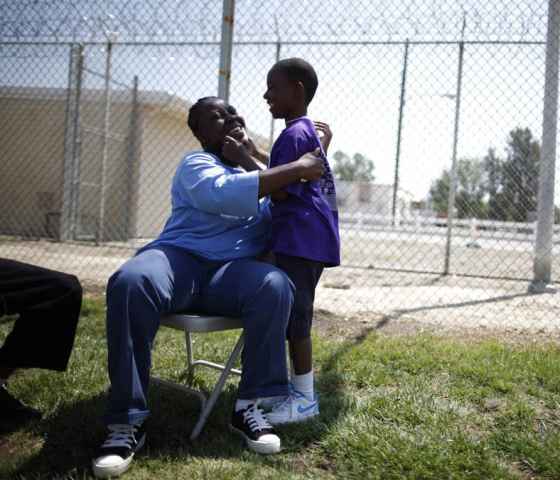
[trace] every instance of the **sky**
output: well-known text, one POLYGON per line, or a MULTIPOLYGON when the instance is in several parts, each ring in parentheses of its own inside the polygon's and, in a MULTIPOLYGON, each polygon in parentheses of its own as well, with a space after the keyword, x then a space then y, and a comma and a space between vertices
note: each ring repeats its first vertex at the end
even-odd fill
MULTIPOLYGON (((263 96, 267 71, 276 59, 276 40, 280 42, 280 57, 300 56, 314 64, 321 85, 309 111, 310 117, 330 123, 334 136, 331 152, 362 153, 374 162, 376 183, 393 183, 404 47, 404 41, 458 41, 465 17, 464 39, 468 42, 525 41, 544 42, 546 29, 546 1, 482 1, 426 0, 388 1, 310 0, 305 2, 270 0, 236 1, 235 42, 269 42, 261 45, 235 44, 232 62, 231 102, 244 114, 251 129, 268 138, 272 124, 263 96), (396 42, 392 44, 372 44, 366 42, 396 42), (333 42, 354 42, 342 46, 333 42)), ((103 30, 119 32, 118 41, 219 41, 221 0, 67 1, 20 2, 26 13, 18 16, 12 3, 0 0, 0 41, 24 41, 43 39, 69 40, 76 37, 103 42, 103 30)), ((482 158, 490 147, 503 155, 509 131, 517 127, 529 127, 538 139, 541 134, 545 45, 466 44, 464 55, 458 146, 458 158, 482 158)), ((458 45, 413 45, 409 47, 399 175, 401 187, 420 199, 426 198, 431 183, 451 162, 457 85, 458 45)), ((164 90, 190 100, 217 92, 218 45, 144 46, 115 46, 112 75, 121 82, 130 84, 134 75, 139 75, 140 89, 164 90)), ((66 86, 67 80, 68 47, 16 47, 0 46, 0 83, 43 86, 66 86)), ((104 66, 104 46, 86 47, 88 68, 101 72, 104 66)), ((90 74, 85 81, 89 88, 101 88, 102 80, 90 74)), ((276 136, 283 125, 277 121, 273 127, 276 136)))

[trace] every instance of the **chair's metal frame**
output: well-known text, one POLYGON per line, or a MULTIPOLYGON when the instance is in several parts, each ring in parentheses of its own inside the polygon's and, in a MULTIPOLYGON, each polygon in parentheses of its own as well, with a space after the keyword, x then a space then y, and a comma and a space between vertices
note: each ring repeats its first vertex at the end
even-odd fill
POLYGON ((198 315, 186 313, 177 313, 161 318, 161 326, 185 331, 185 335, 187 358, 187 378, 192 378, 195 366, 204 366, 222 371, 209 397, 203 392, 192 387, 156 377, 152 377, 152 381, 170 388, 194 395, 200 400, 201 410, 198 420, 190 435, 190 440, 195 440, 201 432, 221 392, 230 373, 241 375, 241 371, 232 367, 241 353, 244 341, 243 333, 241 333, 229 357, 224 365, 201 359, 195 361, 193 354, 192 333, 206 333, 244 328, 240 318, 205 315, 198 315))

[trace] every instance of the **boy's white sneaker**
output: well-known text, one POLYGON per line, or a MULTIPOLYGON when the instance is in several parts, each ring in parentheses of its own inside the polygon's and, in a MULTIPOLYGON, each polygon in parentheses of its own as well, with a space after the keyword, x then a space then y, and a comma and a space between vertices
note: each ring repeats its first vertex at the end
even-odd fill
POLYGON ((289 397, 285 395, 276 396, 266 397, 259 398, 258 403, 259 407, 263 409, 265 412, 271 410, 286 400, 289 397))
POLYGON ((270 412, 266 413, 266 417, 271 425, 277 425, 304 421, 319 415, 319 406, 317 394, 314 394, 313 400, 309 400, 304 394, 293 389, 289 396, 281 403, 275 406, 270 412))

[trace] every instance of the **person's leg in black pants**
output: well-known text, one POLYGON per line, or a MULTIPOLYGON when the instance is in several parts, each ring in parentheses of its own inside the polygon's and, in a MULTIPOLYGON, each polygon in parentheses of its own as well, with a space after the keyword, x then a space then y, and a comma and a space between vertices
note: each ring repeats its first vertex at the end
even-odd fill
POLYGON ((24 414, 25 407, 8 393, 4 383, 17 368, 37 368, 61 371, 66 369, 72 349, 82 301, 82 289, 78 279, 74 276, 11 260, 0 259, 0 316, 18 314, 13 327, 0 348, 0 417, 9 416, 17 412, 24 414))

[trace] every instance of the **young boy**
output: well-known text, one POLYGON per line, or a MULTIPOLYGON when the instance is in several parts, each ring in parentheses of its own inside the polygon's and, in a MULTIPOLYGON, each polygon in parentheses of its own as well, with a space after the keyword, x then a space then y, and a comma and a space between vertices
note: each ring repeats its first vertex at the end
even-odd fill
POLYGON ((281 192, 273 194, 271 250, 274 254, 277 266, 285 272, 296 286, 295 300, 287 332, 290 354, 292 362, 291 394, 282 402, 275 405, 267 415, 270 424, 278 424, 301 421, 317 415, 319 411, 318 400, 315 394, 312 365, 311 329, 315 289, 324 268, 340 265, 340 245, 335 191, 333 177, 323 149, 313 123, 307 116, 307 109, 317 89, 318 81, 316 73, 310 63, 298 58, 292 58, 278 61, 267 74, 267 90, 264 96, 273 117, 284 119, 287 125, 274 144, 270 156, 269 167, 276 167, 296 160, 306 153, 319 150, 324 160, 325 172, 321 180, 290 185, 281 192))

